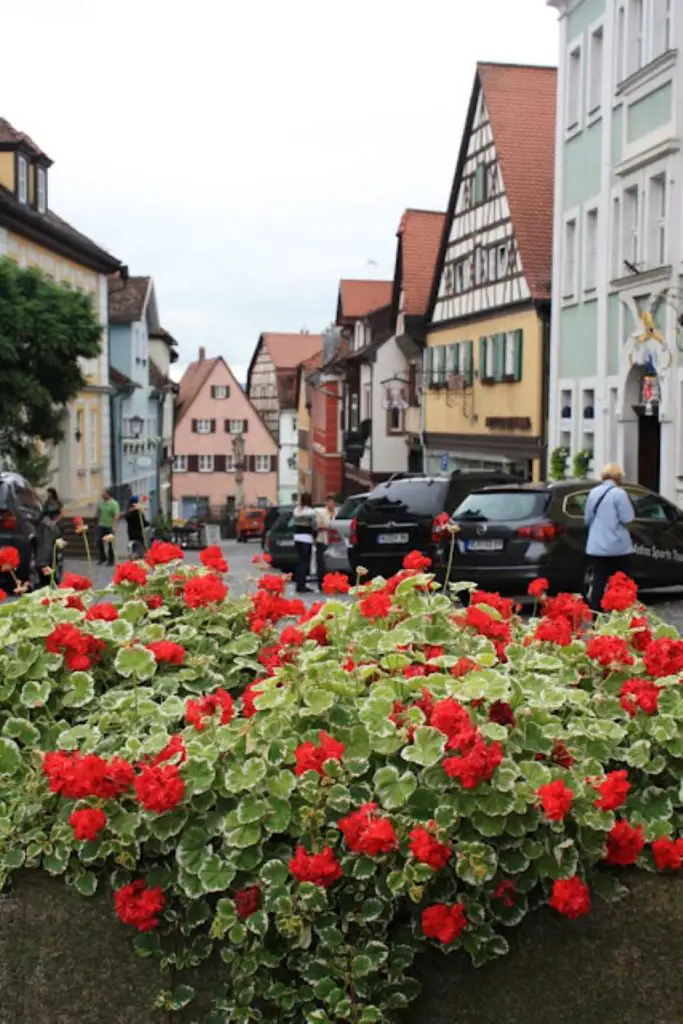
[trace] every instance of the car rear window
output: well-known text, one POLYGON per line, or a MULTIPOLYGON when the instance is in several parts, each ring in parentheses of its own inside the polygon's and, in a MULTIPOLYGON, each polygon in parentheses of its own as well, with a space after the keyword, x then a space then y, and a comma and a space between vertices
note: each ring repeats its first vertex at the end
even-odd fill
POLYGON ((352 519, 360 505, 366 500, 366 496, 354 496, 346 499, 337 512, 335 518, 343 520, 352 519))
POLYGON ((399 519, 406 517, 413 518, 424 518, 436 516, 444 510, 449 484, 448 480, 442 479, 420 479, 397 481, 378 487, 358 510, 358 521, 371 521, 379 517, 384 521, 388 515, 399 519))
POLYGON ((292 512, 288 510, 279 514, 270 531, 274 533, 282 532, 286 532, 292 518, 292 512))
POLYGON ((474 492, 467 497, 455 511, 454 516, 459 519, 473 518, 500 522, 532 519, 544 514, 549 502, 548 492, 521 490, 474 492))
POLYGON ((12 505, 10 488, 6 482, 0 481, 0 507, 7 508, 12 505))

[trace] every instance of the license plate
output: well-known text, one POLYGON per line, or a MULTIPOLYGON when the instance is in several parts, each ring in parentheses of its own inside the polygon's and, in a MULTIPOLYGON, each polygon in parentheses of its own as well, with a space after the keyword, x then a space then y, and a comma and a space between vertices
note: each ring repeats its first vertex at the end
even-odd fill
POLYGON ((503 549, 504 544, 502 539, 484 539, 480 540, 471 540, 465 542, 465 551, 477 551, 488 552, 499 551, 503 549))
POLYGON ((279 543, 280 548, 281 547, 294 547, 294 540, 288 539, 282 539, 279 543))
POLYGON ((407 544, 410 536, 406 533, 392 533, 390 534, 382 534, 378 535, 377 540, 378 544, 386 545, 391 544, 407 544))

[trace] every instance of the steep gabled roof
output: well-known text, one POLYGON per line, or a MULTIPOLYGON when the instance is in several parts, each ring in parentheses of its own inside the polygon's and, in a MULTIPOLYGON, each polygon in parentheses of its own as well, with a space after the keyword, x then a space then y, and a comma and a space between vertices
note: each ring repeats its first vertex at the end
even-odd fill
POLYGON ((396 303, 401 290, 403 290, 403 312, 408 316, 424 316, 427 310, 437 262, 442 234, 446 216, 443 212, 408 209, 404 212, 397 234, 398 238, 396 269, 394 288, 396 303))
POLYGON ((295 334, 279 333, 263 333, 260 340, 266 348, 276 368, 282 370, 295 368, 322 350, 322 335, 299 333, 295 334))
POLYGON ((131 392, 141 386, 137 384, 126 375, 117 370, 113 366, 109 366, 109 377, 110 383, 116 390, 126 392, 131 392))
POLYGON ((44 151, 43 152, 27 134, 17 130, 4 118, 0 117, 0 147, 16 149, 22 148, 30 153, 34 156, 40 159, 41 164, 47 163, 50 166, 52 162, 44 151))
POLYGON ((178 385, 178 400, 176 422, 178 424, 192 404, 211 374, 215 366, 222 361, 222 357, 204 358, 189 363, 178 385))
POLYGON ((125 279, 118 274, 110 276, 108 294, 109 323, 128 323, 143 320, 151 283, 151 277, 145 276, 129 277, 125 279))
POLYGON ((391 303, 393 286, 393 281, 342 279, 339 286, 337 313, 337 323, 354 321, 365 317, 372 312, 391 303))
POLYGON ((443 230, 429 303, 428 318, 432 318, 437 298, 440 278, 459 191, 480 91, 484 97, 491 125, 491 131, 525 277, 534 301, 548 301, 551 293, 554 176, 554 150, 556 107, 557 69, 552 67, 485 63, 478 63, 443 230))

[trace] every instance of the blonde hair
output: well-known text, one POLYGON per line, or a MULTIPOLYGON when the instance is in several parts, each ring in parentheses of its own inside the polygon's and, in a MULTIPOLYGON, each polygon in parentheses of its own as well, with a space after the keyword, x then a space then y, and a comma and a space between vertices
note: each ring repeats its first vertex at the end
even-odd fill
POLYGON ((617 463, 611 462, 613 463, 607 463, 603 468, 601 472, 601 480, 611 480, 618 484, 622 482, 624 478, 624 471, 617 463))

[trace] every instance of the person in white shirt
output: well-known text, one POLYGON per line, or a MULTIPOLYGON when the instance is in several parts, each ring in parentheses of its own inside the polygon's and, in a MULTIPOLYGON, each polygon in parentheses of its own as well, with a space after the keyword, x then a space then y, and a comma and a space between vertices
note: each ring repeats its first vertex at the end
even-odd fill
POLYGON ((329 540, 328 532, 331 521, 336 514, 336 503, 333 495, 328 495, 325 508, 316 510, 317 531, 316 540, 316 563, 318 583, 319 589, 322 589, 323 580, 325 575, 325 553, 329 540))
POLYGON ((301 593, 311 592, 307 585, 308 577, 310 573, 313 547, 316 535, 316 513, 312 506, 312 496, 308 493, 303 493, 292 514, 294 529, 294 538, 297 556, 295 575, 296 592, 301 593))

